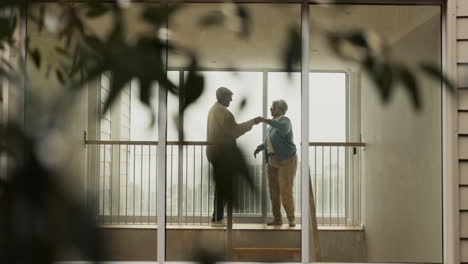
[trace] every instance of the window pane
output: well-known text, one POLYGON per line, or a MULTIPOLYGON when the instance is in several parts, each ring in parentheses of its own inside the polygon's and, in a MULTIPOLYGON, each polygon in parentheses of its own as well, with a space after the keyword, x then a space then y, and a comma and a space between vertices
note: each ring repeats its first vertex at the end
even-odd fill
MULTIPOLYGON (((171 186, 167 196, 167 260, 193 261, 196 253, 202 248, 227 260, 252 261, 298 261, 300 256, 300 225, 287 230, 288 240, 281 240, 281 232, 265 232, 268 228, 265 223, 273 220, 263 154, 261 152, 255 159, 253 154, 257 146, 261 144, 268 125, 256 125, 250 130, 237 138, 237 145, 241 150, 252 178, 253 190, 245 181, 237 181, 232 184, 235 193, 236 205, 233 210, 234 232, 228 233, 226 227, 218 227, 210 225, 214 210, 214 193, 213 170, 207 158, 206 150, 208 114, 217 101, 216 90, 220 87, 226 87, 233 92, 232 101, 228 108, 237 123, 247 122, 257 116, 271 117, 268 110, 271 104, 270 93, 276 92, 275 99, 285 99, 290 106, 287 115, 292 121, 295 143, 298 148, 301 115, 300 108, 300 82, 297 82, 299 74, 290 80, 285 72, 280 55, 287 42, 288 30, 291 26, 298 26, 300 19, 300 5, 280 4, 249 4, 243 5, 251 15, 251 34, 245 39, 240 38, 235 29, 236 21, 227 20, 226 27, 199 27, 199 17, 216 12, 229 13, 230 8, 236 8, 231 4, 186 4, 183 9, 168 23, 173 42, 186 46, 200 55, 200 73, 205 77, 205 88, 201 98, 187 108, 183 121, 186 142, 181 146, 168 146, 168 154, 171 158, 171 170, 167 171, 167 182, 171 186), (170 245, 180 244, 182 240, 190 250, 183 252, 170 245), (263 248, 263 252, 252 254, 250 249, 263 248), (289 90, 294 90, 294 95, 290 96, 289 90), (274 78, 276 73, 282 76, 274 78)), ((187 61, 179 54, 169 54, 168 63, 171 70, 186 73, 187 61)), ((284 227, 288 225, 287 215, 283 212, 284 227)), ((296 209, 300 209, 300 201, 296 198, 296 209)), ((224 208, 224 218, 227 219, 227 208, 224 208)), ((298 224, 301 216, 296 214, 298 224)), ((296 184, 293 189, 300 185, 296 184)))
POLYGON ((313 142, 345 142, 347 137, 347 102, 346 98, 347 94, 346 77, 346 73, 321 73, 315 72, 309 74, 309 81, 310 85, 309 94, 309 139, 313 142))

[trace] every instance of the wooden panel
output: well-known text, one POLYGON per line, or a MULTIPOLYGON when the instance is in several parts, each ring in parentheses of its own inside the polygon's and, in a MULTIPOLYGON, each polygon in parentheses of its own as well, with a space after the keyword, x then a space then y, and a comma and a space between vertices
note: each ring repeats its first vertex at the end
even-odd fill
POLYGON ((459 184, 463 184, 468 185, 468 161, 461 161, 459 164, 459 184))
POLYGON ((458 133, 461 134, 468 134, 468 112, 459 112, 458 115, 458 133))
POLYGON ((460 234, 461 238, 468 238, 468 212, 461 212, 460 215, 460 234))
POLYGON ((466 0, 458 0, 457 3, 457 16, 468 16, 468 1, 466 0))
POLYGON ((468 187, 460 187, 460 209, 463 210, 468 210, 468 187))
POLYGON ((468 63, 468 41, 457 41, 457 62, 460 63, 468 63))
POLYGON ((457 39, 468 39, 468 18, 458 18, 457 21, 457 39))
POLYGON ((468 137, 459 137, 459 159, 468 159, 468 137))
POLYGON ((460 261, 463 262, 468 262, 468 240, 464 240, 460 241, 460 261))
POLYGON ((458 92, 458 109, 464 110, 468 110, 468 89, 459 89, 458 92))
POLYGON ((300 261, 300 248, 234 248, 233 251, 235 256, 237 257, 236 260, 241 261, 277 261, 296 262, 300 261))
POLYGON ((457 86, 460 87, 468 87, 468 64, 466 65, 458 65, 457 68, 457 86))

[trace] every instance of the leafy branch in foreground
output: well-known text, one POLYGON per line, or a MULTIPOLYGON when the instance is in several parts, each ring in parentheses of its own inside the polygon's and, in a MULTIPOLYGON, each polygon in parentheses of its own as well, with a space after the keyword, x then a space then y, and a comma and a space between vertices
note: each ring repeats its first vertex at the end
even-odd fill
MULTIPOLYGON (((70 102, 76 100, 78 92, 89 83, 105 73, 111 75, 110 94, 105 103, 104 112, 108 110, 131 80, 136 79, 140 84, 139 99, 155 116, 151 103, 153 84, 157 83, 172 94, 182 96, 182 113, 203 94, 205 82, 204 77, 198 72, 199 58, 196 54, 184 47, 173 44, 167 37, 165 27, 169 19, 183 8, 182 4, 164 6, 148 5, 141 17, 153 34, 142 34, 129 41, 128 36, 130 30, 124 19, 125 8, 119 0, 108 4, 93 0, 76 3, 69 1, 59 1, 52 6, 36 1, 20 0, 16 1, 0 1, 0 11, 5 11, 0 18, 0 49, 10 48, 20 55, 25 51, 28 57, 38 69, 45 69, 46 74, 52 73, 64 88, 55 105, 43 113, 36 112, 36 119, 48 118, 58 121, 70 109, 70 102), (23 43, 18 37, 18 21, 25 17, 39 32, 55 39, 57 45, 50 48, 56 61, 29 42, 23 43), (187 79, 177 86, 168 79, 166 72, 166 53, 182 55, 187 59, 187 79), (111 21, 108 35, 99 34, 89 21, 109 16, 111 21)), ((77 246, 90 259, 99 259, 99 241, 89 212, 69 197, 68 193, 58 186, 55 181, 60 175, 41 160, 39 146, 45 142, 41 136, 55 132, 56 122, 46 122, 45 126, 29 128, 39 136, 30 136, 16 125, 8 125, 2 135, 1 151, 13 159, 17 158, 18 165, 12 173, 0 176, 0 227, 8 235, 0 237, 0 254, 13 254, 3 258, 13 263, 20 263, 17 258, 25 257, 27 261, 50 263, 56 258, 54 248, 63 244, 77 246), (50 223, 56 223, 58 218, 61 225, 53 232, 52 241, 47 240, 50 223), (65 224, 73 224, 77 229, 69 230, 65 224), (20 256, 26 251, 35 253, 27 256, 20 256), (10 244, 9 238, 17 240, 10 244)), ((452 92, 455 86, 438 68, 430 64, 420 63, 415 71, 410 67, 392 59, 390 50, 377 35, 362 30, 342 33, 322 29, 322 33, 329 41, 330 46, 338 56, 357 63, 367 72, 384 102, 388 102, 398 84, 403 84, 408 93, 415 108, 420 109, 422 105, 419 82, 417 76, 418 71, 441 80, 452 92)), ((251 31, 252 18, 247 7, 240 4, 227 3, 218 9, 199 18, 199 27, 226 27, 242 38, 247 38, 251 31)), ((234 203, 236 191, 228 186, 238 186, 234 181, 245 180, 253 186, 244 158, 238 148, 224 150, 225 155, 222 160, 216 162, 214 170, 218 188, 224 188, 225 199, 234 203)), ((289 72, 301 62, 301 40, 300 29, 293 26, 286 36, 285 48, 281 53, 283 67, 289 72)), ((17 64, 3 60, 0 64, 0 77, 6 77, 15 86, 30 86, 24 59, 20 57, 17 64)))

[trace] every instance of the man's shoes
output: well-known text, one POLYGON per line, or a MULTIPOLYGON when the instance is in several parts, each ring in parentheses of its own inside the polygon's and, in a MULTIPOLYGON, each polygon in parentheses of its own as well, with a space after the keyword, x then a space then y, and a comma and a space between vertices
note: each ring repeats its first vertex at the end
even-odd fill
POLYGON ((274 219, 274 220, 268 223, 267 222, 267 226, 281 226, 282 224, 282 220, 280 219, 274 219))
POLYGON ((225 219, 221 219, 223 220, 215 221, 211 221, 210 225, 213 227, 226 227, 227 225, 227 223, 225 219))
POLYGON ((288 217, 289 225, 289 227, 295 227, 296 226, 295 219, 294 217, 288 217))

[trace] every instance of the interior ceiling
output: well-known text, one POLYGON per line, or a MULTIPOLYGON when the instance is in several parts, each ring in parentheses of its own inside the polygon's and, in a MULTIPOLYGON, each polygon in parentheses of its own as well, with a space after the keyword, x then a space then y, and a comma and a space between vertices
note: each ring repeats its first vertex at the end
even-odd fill
MULTIPOLYGON (((196 51, 199 56, 201 66, 207 68, 231 68, 282 69, 281 53, 289 36, 288 29, 293 25, 300 26, 300 4, 246 4, 251 14, 252 20, 250 37, 244 39, 240 38, 234 31, 227 29, 232 23, 228 23, 228 27, 200 27, 199 18, 215 10, 225 10, 229 7, 225 4, 186 4, 169 22, 170 40, 196 51)), ((337 59, 327 48, 327 44, 317 27, 319 25, 336 30, 346 30, 359 29, 372 30, 387 40, 391 45, 431 19, 437 19, 440 15, 440 7, 436 6, 360 5, 311 5, 310 14, 310 42, 311 68, 318 69, 342 69, 352 67, 337 59)), ((133 4, 127 11, 125 16, 128 24, 129 40, 136 40, 137 35, 148 31, 148 27, 138 18, 147 5, 133 4)), ((109 31, 110 17, 105 17, 98 20, 89 21, 93 29, 104 36, 109 31)), ((170 67, 185 67, 189 63, 181 56, 170 53, 168 63, 170 67)), ((43 35, 38 38, 34 38, 34 28, 29 28, 28 33, 37 46, 50 47, 49 39, 43 35)), ((434 34, 435 42, 438 35, 434 34)), ((433 31, 440 32, 440 28, 433 31)))
MULTIPOLYGON (((188 4, 170 23, 171 39, 196 51, 201 56, 201 66, 209 68, 224 68, 228 67, 251 68, 269 68, 276 69, 281 68, 281 51, 285 45, 288 29, 291 24, 300 25, 300 6, 295 4, 251 4, 247 5, 252 15, 252 33, 248 39, 240 39, 232 32, 223 28, 199 28, 197 19, 211 10, 219 10, 223 4, 188 4)), ((351 67, 336 59, 328 49, 323 37, 316 28, 319 24, 335 30, 344 30, 361 29, 374 31, 384 38, 391 45, 430 19, 440 16, 440 8, 436 6, 356 5, 339 5, 335 6, 311 5, 310 13, 311 23, 311 68, 333 69, 351 67)), ((178 56, 169 56, 169 67, 182 67, 188 63, 178 56)))
POLYGON ((416 28, 431 19, 440 15, 440 8, 437 6, 400 6, 378 5, 340 5, 333 8, 329 6, 317 6, 311 7, 310 15, 313 27, 314 23, 319 23, 322 25, 331 25, 331 27, 341 30, 360 29, 371 30, 377 33, 387 40, 391 44, 397 41, 416 28))

